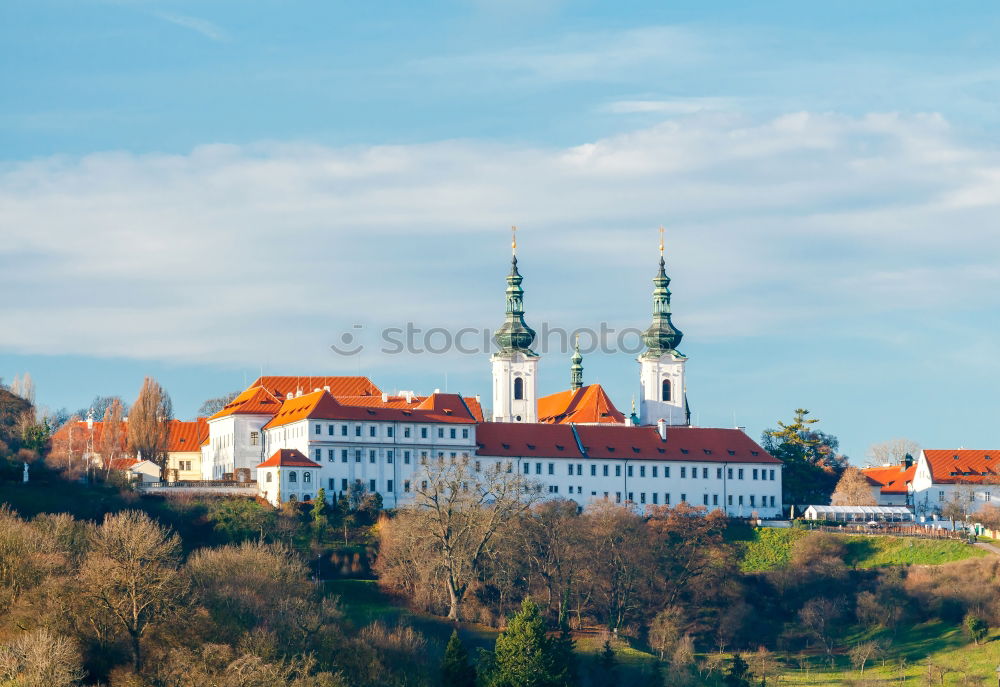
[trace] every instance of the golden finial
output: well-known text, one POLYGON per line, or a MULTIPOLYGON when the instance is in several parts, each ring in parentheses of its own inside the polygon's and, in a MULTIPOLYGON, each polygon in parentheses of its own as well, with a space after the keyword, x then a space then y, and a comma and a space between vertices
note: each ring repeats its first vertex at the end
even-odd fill
POLYGON ((516 241, 516 233, 517 229, 516 225, 511 227, 512 235, 512 255, 516 255, 517 244, 516 241))
POLYGON ((664 252, 664 227, 661 225, 659 228, 659 249, 661 257, 663 256, 664 252))

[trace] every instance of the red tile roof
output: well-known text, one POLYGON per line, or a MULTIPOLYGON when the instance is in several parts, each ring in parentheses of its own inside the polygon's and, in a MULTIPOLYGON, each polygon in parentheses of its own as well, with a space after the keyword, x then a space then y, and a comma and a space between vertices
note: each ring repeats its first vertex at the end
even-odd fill
POLYGON ((321 465, 312 461, 296 449, 280 449, 274 453, 271 457, 258 465, 257 468, 283 467, 321 468, 321 465))
POLYGON ((430 422, 468 424, 476 423, 476 418, 461 397, 455 394, 433 394, 419 403, 406 408, 387 406, 348 405, 324 391, 307 394, 285 401, 273 418, 263 426, 268 429, 307 419, 366 421, 430 422))
POLYGON ((504 457, 565 457, 573 459, 581 459, 585 457, 581 451, 572 427, 567 425, 486 422, 477 425, 476 436, 478 447, 477 454, 482 455, 504 457))
POLYGON ((371 382, 369 378, 364 376, 261 376, 250 387, 261 386, 276 396, 283 399, 290 393, 294 395, 300 392, 304 394, 329 386, 330 393, 334 396, 381 396, 381 390, 371 382))
POLYGON ((1000 483, 1000 449, 935 449, 922 452, 928 463, 934 483, 1000 483))
POLYGON ((202 444, 208 440, 209 432, 206 418, 198 418, 197 420, 188 422, 177 420, 171 420, 170 432, 167 448, 168 452, 192 452, 199 451, 202 444))
POLYGON ((514 423, 482 423, 477 426, 478 455, 508 457, 565 457, 601 460, 614 459, 733 463, 755 463, 780 464, 779 460, 769 454, 741 430, 685 427, 668 427, 666 442, 661 440, 655 427, 636 427, 620 425, 562 425, 514 423))
POLYGON ((222 409, 207 419, 211 420, 236 414, 250 414, 273 415, 282 404, 277 396, 261 386, 253 386, 242 392, 222 409))
POLYGON ((915 463, 908 468, 904 464, 892 466, 884 466, 865 468, 860 470, 872 486, 879 486, 882 494, 907 494, 907 486, 913 479, 916 469, 915 463))
POLYGON ((574 390, 569 390, 543 397, 538 399, 538 413, 539 421, 545 423, 571 423, 584 424, 601 423, 624 424, 626 418, 615 406, 601 385, 593 384, 574 390))

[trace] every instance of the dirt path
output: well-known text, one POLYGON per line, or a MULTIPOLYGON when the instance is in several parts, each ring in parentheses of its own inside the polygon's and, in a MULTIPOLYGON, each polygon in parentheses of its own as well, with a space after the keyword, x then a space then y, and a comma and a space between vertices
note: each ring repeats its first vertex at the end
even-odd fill
POLYGON ((978 542, 974 545, 988 551, 996 555, 1000 555, 1000 547, 995 545, 982 542, 978 542))

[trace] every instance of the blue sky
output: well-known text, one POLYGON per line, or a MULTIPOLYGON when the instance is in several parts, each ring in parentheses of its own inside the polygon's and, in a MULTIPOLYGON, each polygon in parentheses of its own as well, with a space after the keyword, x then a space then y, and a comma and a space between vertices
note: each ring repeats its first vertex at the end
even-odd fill
MULTIPOLYGON (((76 409, 98 393, 133 397, 146 373, 167 385, 179 416, 191 417, 202 400, 242 386, 260 373, 366 373, 385 389, 445 389, 489 395, 487 355, 382 355, 377 331, 411 321, 423 328, 495 327, 501 322, 510 224, 518 224, 529 324, 557 327, 642 327, 648 322, 658 224, 666 224, 676 323, 685 333, 691 403, 699 425, 747 425, 753 435, 799 406, 809 407, 857 463, 870 443, 904 435, 926 446, 995 446, 1000 341, 1000 150, 997 146, 1000 10, 993 2, 625 3, 477 0, 435 3, 46 1, 11 0, 0 8, 0 293, 0 378, 31 371, 43 405, 76 409), (344 330, 358 333, 368 349, 348 360, 328 350, 344 330)), ((603 383, 624 410, 637 388, 637 365, 628 354, 590 354, 585 359, 585 378, 603 383)), ((568 384, 568 353, 548 352, 541 362, 541 391, 556 392, 568 384)))

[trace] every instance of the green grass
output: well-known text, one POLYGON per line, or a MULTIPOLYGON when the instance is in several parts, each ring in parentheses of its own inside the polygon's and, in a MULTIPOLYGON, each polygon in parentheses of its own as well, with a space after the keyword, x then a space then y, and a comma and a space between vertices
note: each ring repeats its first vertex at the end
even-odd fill
MULTIPOLYGON (((937 565, 991 554, 987 551, 956 540, 935 540, 888 536, 850 535, 835 535, 844 537, 847 550, 844 562, 851 567, 864 568, 898 565, 937 565)), ((733 526, 727 534, 727 539, 735 544, 739 552, 741 570, 748 573, 763 572, 778 568, 789 563, 796 540, 808 534, 806 530, 787 528, 752 528, 744 526, 733 526)))

